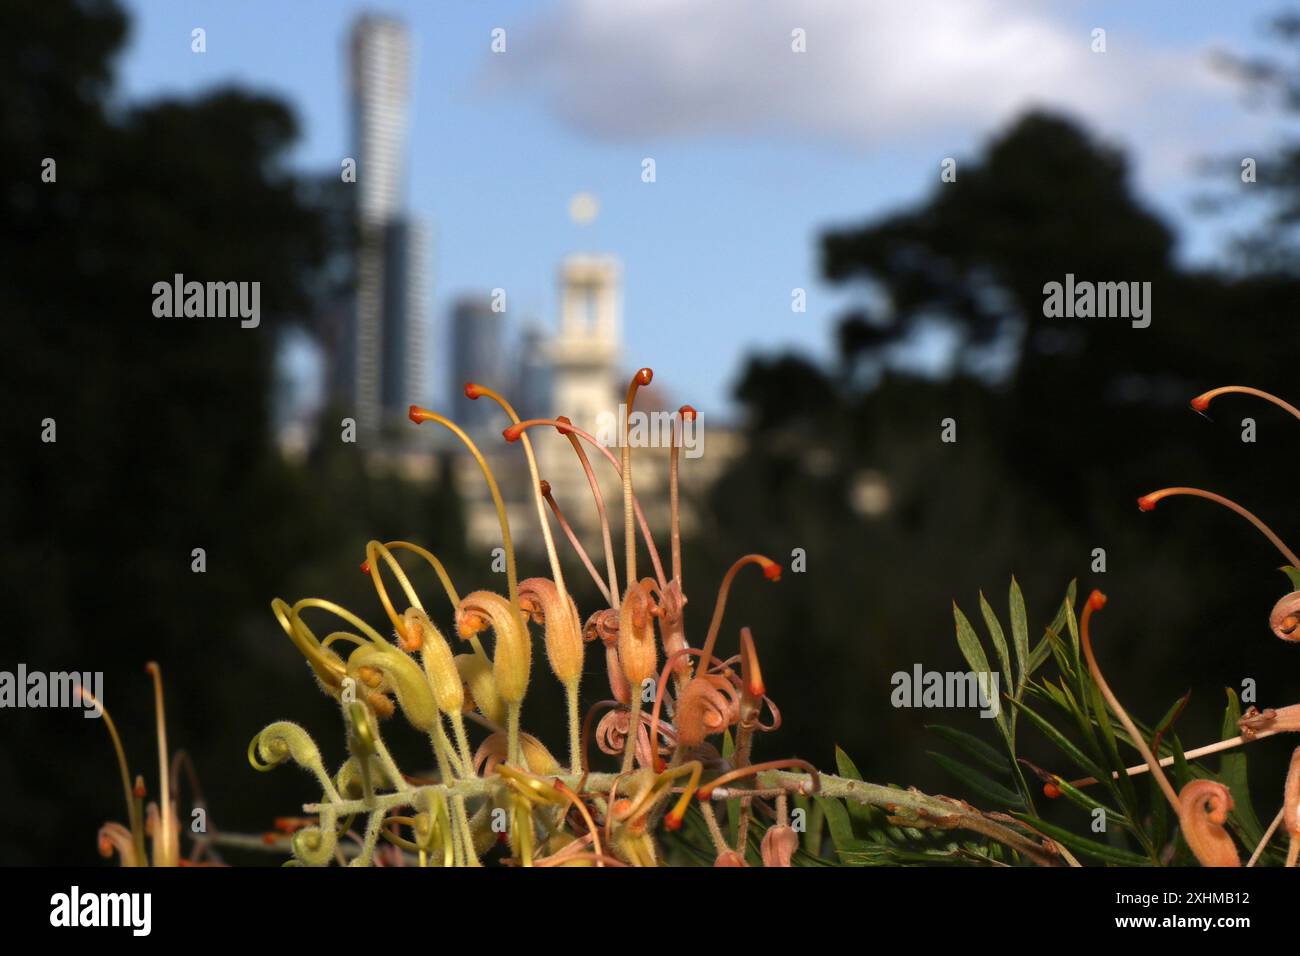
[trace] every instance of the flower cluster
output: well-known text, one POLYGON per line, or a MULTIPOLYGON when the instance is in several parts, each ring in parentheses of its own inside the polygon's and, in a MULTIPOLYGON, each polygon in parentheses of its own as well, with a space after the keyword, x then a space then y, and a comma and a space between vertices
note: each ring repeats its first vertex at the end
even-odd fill
MULTIPOLYGON (((391 639, 356 614, 326 599, 274 600, 273 612, 286 634, 306 659, 321 689, 340 704, 349 755, 337 772, 327 773, 320 751, 302 727, 284 721, 267 726, 249 745, 250 762, 260 770, 291 760, 315 775, 324 796, 289 842, 300 864, 370 863, 414 857, 423 865, 477 865, 502 838, 509 845, 508 861, 522 865, 656 865, 663 855, 655 833, 680 827, 693 798, 697 798, 720 865, 745 865, 750 829, 764 827, 761 857, 766 865, 789 865, 799 841, 790 822, 789 797, 818 790, 815 768, 801 760, 751 761, 754 734, 777 729, 780 713, 766 693, 754 638, 747 627, 740 632, 738 654, 721 657, 719 642, 729 592, 736 574, 752 564, 775 582, 781 567, 761 554, 744 555, 723 576, 706 638, 698 649, 686 639, 678 494, 679 436, 695 410, 685 405, 675 417, 670 462, 671 573, 666 571, 632 484, 631 445, 624 433, 620 457, 567 419, 521 421, 510 403, 491 388, 470 383, 468 397, 495 401, 510 420, 503 437, 523 447, 551 575, 518 579, 512 534, 497 480, 479 447, 460 427, 439 413, 412 405, 411 421, 445 426, 463 443, 480 467, 497 512, 505 557, 506 594, 480 589, 461 596, 435 553, 408 541, 368 542, 364 565, 393 631, 391 639), (529 430, 549 425, 570 443, 589 483, 603 533, 605 574, 599 573, 539 472, 529 430), (569 743, 567 768, 520 723, 532 675, 532 629, 539 629, 549 668, 565 690, 569 743), (419 781, 400 772, 381 736, 382 723, 397 712, 431 742, 438 777, 419 781), (583 618, 569 593, 554 539, 548 507, 608 605, 583 618), (621 477, 625 563, 621 583, 607 513, 588 445, 621 477), (420 559, 435 572, 447 600, 455 641, 449 639, 414 587, 398 555, 420 559), (610 695, 581 710, 579 687, 588 642, 604 650, 610 695), (742 814, 735 841, 725 839, 713 811, 714 799, 739 799, 742 814), (588 760, 594 724, 595 747, 618 760, 617 771, 594 773, 588 760), (305 617, 323 611, 349 626, 319 637, 305 617), (638 577, 638 530, 654 573, 638 577), (395 604, 385 577, 394 580, 405 601, 395 604), (358 816, 367 818, 360 835, 351 830, 358 816), (486 732, 472 744, 469 725, 486 732)), ((641 368, 632 379, 625 398, 628 412, 653 372, 641 368)))
MULTIPOLYGON (((1093 590, 1080 619, 1081 637, 1089 668, 1103 696, 1130 735, 1131 740, 1146 762, 1145 768, 1129 768, 1129 772, 1149 769, 1179 820, 1186 843, 1203 866, 1241 866, 1238 849, 1224 826, 1233 807, 1232 791, 1220 781, 1195 779, 1176 792, 1161 768, 1174 762, 1172 757, 1158 760, 1103 678, 1091 646, 1089 627, 1091 615, 1105 605, 1105 595, 1093 590)), ((1280 733, 1300 731, 1300 703, 1261 711, 1253 706, 1239 721, 1240 736, 1186 753, 1188 759, 1219 752, 1280 733)), ((1300 587, 1300 560, 1273 530, 1246 508, 1216 493, 1189 487, 1169 487, 1138 498, 1139 510, 1151 512, 1162 499, 1177 496, 1199 497, 1224 506, 1248 520, 1275 545, 1289 564, 1283 568, 1295 586, 1300 587)), ((1293 754, 1283 792, 1283 805, 1249 860, 1248 866, 1256 862, 1280 826, 1290 835, 1286 866, 1295 866, 1300 855, 1300 747, 1293 754)), ((1275 636, 1289 642, 1300 641, 1300 589, 1281 597, 1270 614, 1268 623, 1275 636)), ((1226 386, 1203 393, 1192 400, 1191 407, 1203 415, 1217 396, 1233 393, 1244 394, 1270 401, 1300 420, 1300 410, 1270 393, 1243 386, 1226 386)))

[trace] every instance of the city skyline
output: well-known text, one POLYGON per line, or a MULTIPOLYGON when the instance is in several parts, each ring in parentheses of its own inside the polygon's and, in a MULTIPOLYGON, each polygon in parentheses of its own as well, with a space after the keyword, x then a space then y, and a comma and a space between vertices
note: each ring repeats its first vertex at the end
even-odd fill
MULTIPOLYGON (((1180 257, 1205 262, 1250 212, 1219 219, 1196 216, 1191 202, 1206 186, 1203 142, 1257 146, 1269 120, 1238 109, 1240 90, 1208 65, 1214 50, 1257 52, 1265 46, 1260 28, 1273 3, 1249 0, 1229 22, 1207 10, 1172 3, 1060 5, 974 3, 932 43, 916 44, 906 61, 884 51, 866 64, 846 61, 833 36, 915 31, 883 4, 828 3, 812 10, 777 2, 746 18, 743 38, 725 34, 728 0, 715 14, 673 29, 670 5, 637 0, 617 22, 581 0, 445 8, 393 2, 381 6, 407 21, 419 57, 413 80, 409 207, 432 225, 436 245, 434 315, 443 324, 456 296, 503 287, 515 316, 556 316, 553 265, 571 252, 615 253, 625 264, 628 354, 640 365, 677 361, 684 396, 704 411, 726 414, 743 354, 789 348, 823 359, 832 352, 833 327, 857 293, 821 280, 816 239, 826 228, 869 219, 933 192, 944 157, 965 158, 1028 104, 1064 109, 1129 151, 1140 187, 1184 235, 1180 257), (751 95, 745 116, 684 110, 663 75, 702 102, 715 102, 749 49, 789 52, 790 29, 805 27, 820 69, 859 85, 865 100, 840 86, 824 85, 816 114, 792 114, 779 98, 751 95), (1019 69, 995 85, 983 67, 990 44, 1027 47, 1019 69), (583 226, 566 217, 566 203, 585 190, 601 199, 600 218, 583 226), (588 96, 561 84, 584 68, 605 81, 588 96), (1032 54, 1037 47, 1059 51, 1073 73, 1053 72, 1032 54), (909 88, 907 103, 879 109, 877 88, 909 88), (960 110, 953 91, 986 89, 980 110, 960 110), (1089 54, 1089 33, 1101 22, 1110 30, 1106 54, 1089 54), (641 162, 651 156, 657 163, 657 182, 641 182, 641 162), (791 312, 791 290, 807 290, 807 312, 791 312), (505 29, 506 52, 492 53, 493 29, 505 29), (534 90, 520 86, 529 70, 548 79, 534 90), (683 60, 690 36, 707 54, 683 60), (678 122, 668 125, 656 103, 678 110, 678 122), (1126 84, 1134 93, 1119 110, 1115 92, 1126 84), (701 345, 683 355, 679 343, 687 334, 701 345)), ((303 139, 290 158, 303 169, 333 170, 350 149, 337 80, 346 51, 346 25, 363 6, 347 0, 322 0, 306 20, 287 8, 236 1, 219 9, 186 0, 165 4, 135 0, 138 30, 121 65, 127 95, 191 94, 222 81, 239 82, 286 96, 301 114, 303 139), (187 36, 196 24, 208 30, 208 53, 190 53, 187 36)), ((947 354, 941 341, 899 355, 914 367, 942 370, 947 354)), ((439 396, 448 373, 444 356, 433 355, 428 374, 439 396)), ((928 1, 917 16, 933 19, 928 1)))

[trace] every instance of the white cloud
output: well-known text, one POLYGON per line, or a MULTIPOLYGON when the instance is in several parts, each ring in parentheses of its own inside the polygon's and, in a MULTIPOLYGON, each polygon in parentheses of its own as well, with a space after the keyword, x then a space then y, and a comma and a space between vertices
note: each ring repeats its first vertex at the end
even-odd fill
POLYGON ((1212 73, 1201 50, 1155 48, 1129 33, 1108 32, 1108 53, 1093 53, 1089 28, 1055 17, 1048 4, 1023 0, 557 0, 531 23, 506 56, 491 58, 492 83, 513 93, 530 92, 565 122, 587 134, 618 140, 673 136, 764 135, 835 140, 859 148, 888 140, 987 128, 1034 104, 1061 107, 1112 129, 1130 129, 1143 117, 1166 115, 1172 103, 1227 90, 1226 81, 1212 73), (791 30, 806 30, 807 53, 791 52, 791 30))

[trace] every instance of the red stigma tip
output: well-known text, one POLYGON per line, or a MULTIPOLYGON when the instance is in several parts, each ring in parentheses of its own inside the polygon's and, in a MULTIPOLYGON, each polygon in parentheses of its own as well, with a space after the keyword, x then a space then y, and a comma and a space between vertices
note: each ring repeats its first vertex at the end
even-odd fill
POLYGON ((139 799, 143 799, 146 795, 146 789, 142 778, 137 778, 133 788, 133 795, 139 799))
POLYGON ((549 481, 542 479, 539 483, 539 488, 543 497, 550 497, 552 490, 549 481))
POLYGON ((687 405, 683 405, 679 410, 679 414, 683 420, 695 420, 699 414, 693 406, 687 405))
POLYGON ((1191 406, 1195 411, 1203 413, 1208 409, 1210 402, 1203 394, 1192 399, 1190 403, 1191 406))
POLYGON ((366 574, 370 574, 370 569, 368 560, 362 562, 360 566, 361 571, 366 574))
POLYGON ((1157 502, 1155 498, 1149 494, 1138 498, 1137 503, 1140 511, 1147 512, 1152 511, 1155 507, 1157 502))
POLYGON ((782 571, 781 566, 773 562, 769 561, 763 568, 764 575, 771 581, 779 581, 781 576, 782 571))
POLYGON ((1049 782, 1044 784, 1043 788, 1043 792, 1046 797, 1053 800, 1058 799, 1061 795, 1061 790, 1057 784, 1049 782))
POLYGON ((261 836, 262 842, 266 845, 274 845, 277 841, 278 837, 276 833, 272 832, 266 832, 261 836))
POLYGON ((651 382, 653 378, 653 370, 647 367, 643 367, 635 374, 635 380, 639 386, 648 386, 651 382))
POLYGON ((1087 600, 1087 606, 1095 611, 1102 609, 1107 604, 1107 596, 1099 590, 1094 589, 1090 594, 1087 600))
POLYGON ((663 773, 666 769, 666 764, 661 757, 656 755, 653 762, 654 764, 654 769, 656 773, 663 773))
POLYGON ((471 382, 467 382, 464 387, 464 393, 468 399, 475 400, 480 397, 483 393, 482 387, 475 383, 471 382))
POLYGON ((507 441, 512 443, 517 441, 520 437, 523 430, 520 424, 514 424, 503 430, 503 436, 507 441))
POLYGON ((664 818, 664 823, 667 829, 671 831, 677 831, 682 825, 682 817, 670 811, 664 818))
POLYGON ((697 797, 701 803, 708 802, 712 796, 712 788, 702 788, 697 791, 697 797))
POLYGON ((421 409, 416 405, 412 404, 408 410, 408 416, 412 422, 419 424, 423 422, 424 418, 421 409))
POLYGON ((762 699, 765 695, 765 685, 761 682, 757 683, 749 684, 748 692, 750 696, 756 699, 762 699))

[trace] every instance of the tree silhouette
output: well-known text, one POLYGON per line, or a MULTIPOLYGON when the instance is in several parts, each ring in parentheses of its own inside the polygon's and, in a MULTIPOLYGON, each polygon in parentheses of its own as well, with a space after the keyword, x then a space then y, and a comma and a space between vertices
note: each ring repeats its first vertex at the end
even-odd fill
MULTIPOLYGON (((321 586, 321 577, 353 579, 367 538, 413 536, 439 547, 453 564, 462 550, 455 498, 397 480, 366 476, 354 446, 324 451, 308 466, 289 465, 276 452, 271 433, 272 377, 278 331, 294 322, 310 330, 348 275, 345 203, 337 189, 290 170, 284 161, 298 124, 284 103, 231 88, 190 98, 126 105, 114 96, 112 61, 128 34, 126 20, 115 3, 53 1, 6 7, 0 15, 0 143, 9 171, 0 202, 6 339, 0 357, 5 394, 0 519, 7 601, 6 667, 104 672, 106 701, 122 726, 136 770, 155 780, 146 660, 160 661, 168 690, 172 741, 194 753, 217 825, 265 828, 269 805, 294 805, 277 781, 256 792, 241 753, 266 710, 245 714, 254 695, 319 701, 268 609, 272 596, 297 597, 321 586), (260 282, 261 324, 242 329, 238 319, 155 317, 153 285, 177 274, 189 280, 260 282), (192 571, 195 548, 203 548, 206 571, 192 571), (41 441, 46 420, 54 421, 56 442, 41 441), (53 181, 43 180, 47 157, 55 162, 53 181)), ((8 745, 0 761, 7 791, 0 855, 7 863, 92 860, 97 822, 122 815, 103 728, 66 711, 6 711, 8 745)))
MULTIPOLYGON (((1129 678, 1172 697, 1190 685, 1214 696, 1223 683, 1277 671, 1285 650, 1270 643, 1261 622, 1286 582, 1274 571, 1279 557, 1248 526, 1227 514, 1186 507, 1141 517, 1133 502, 1139 494, 1168 484, 1200 484, 1234 494, 1284 529, 1300 523, 1291 478, 1279 464, 1296 436, 1290 423, 1267 407, 1224 406, 1213 426, 1186 410, 1189 398, 1212 385, 1243 381, 1295 395, 1289 344, 1295 343, 1295 280, 1261 270, 1242 276, 1190 270, 1176 262, 1174 233, 1134 193, 1124 157, 1064 117, 1038 113, 1022 116, 921 204, 862 226, 828 233, 821 244, 824 276, 862 294, 838 329, 839 361, 825 370, 791 355, 752 358, 735 391, 749 414, 747 452, 712 494, 720 552, 739 534, 777 557, 804 548, 809 571, 792 576, 768 626, 774 675, 815 671, 818 701, 852 701, 836 713, 821 705, 811 721, 788 706, 788 729, 797 739, 824 740, 825 724, 874 771, 926 785, 920 715, 894 712, 868 727, 857 714, 883 700, 890 673, 918 662, 938 669, 961 668, 953 647, 950 600, 970 604, 981 588, 996 602, 1015 572, 1044 621, 1072 576, 1108 588, 1116 632, 1134 635, 1123 647, 1129 678), (1093 282, 1151 282, 1152 323, 1139 329, 1123 318, 1048 318, 1044 313, 1044 286, 1070 275, 1093 282), (939 327, 954 344, 950 375, 923 376, 898 364, 895 350, 939 327), (858 487, 884 479, 891 507, 879 516, 854 509, 858 487), (1247 414, 1260 420, 1258 442, 1242 443, 1238 422, 1247 414), (954 422, 957 442, 943 442, 940 423, 954 422), (1229 631, 1253 635, 1235 643, 1216 639, 1229 631), (1105 577, 1092 569, 1104 549, 1105 577)), ((1287 681, 1275 679, 1267 697, 1285 698, 1287 681)))

